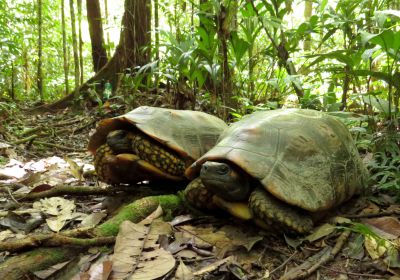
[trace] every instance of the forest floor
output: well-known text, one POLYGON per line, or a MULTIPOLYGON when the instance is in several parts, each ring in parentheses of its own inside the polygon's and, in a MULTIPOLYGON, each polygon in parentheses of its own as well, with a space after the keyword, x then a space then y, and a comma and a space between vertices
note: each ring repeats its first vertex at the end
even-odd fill
MULTIPOLYGON (((194 216, 187 209, 169 215, 170 221, 161 225, 156 240, 164 250, 164 262, 151 258, 139 261, 151 264, 135 263, 138 270, 148 267, 153 267, 152 271, 158 270, 160 279, 299 279, 400 279, 400 264, 398 252, 400 231, 400 223, 395 215, 400 213, 400 207, 387 195, 375 194, 373 200, 366 197, 356 197, 322 221, 311 235, 298 237, 262 231, 251 223, 244 223, 224 214, 194 216)), ((86 149, 90 134, 100 119, 121 114, 125 108, 114 109, 108 106, 81 112, 66 110, 51 114, 31 114, 18 111, 0 116, 0 246, 5 249, 13 239, 23 240, 34 234, 49 234, 83 227, 95 227, 110 216, 121 205, 136 199, 137 195, 123 189, 113 192, 76 194, 71 190, 78 188, 109 189, 107 185, 97 181, 93 170, 92 157, 86 149), (51 189, 63 186, 63 191, 51 193, 51 189)), ((71 279, 90 279, 102 279, 94 277, 101 267, 103 276, 111 271, 105 264, 112 254, 112 244, 106 249, 100 245, 82 250, 75 269, 70 269, 67 261, 59 265, 33 272, 29 279, 71 279)), ((176 190, 178 186, 162 186, 150 191, 147 185, 146 195, 158 195, 176 190)), ((27 249, 14 248, 0 252, 0 262, 5 261, 27 249)), ((139 271, 144 279, 151 279, 148 272, 139 271)), ((57 247, 64 248, 63 243, 58 243, 57 247)), ((34 248, 36 244, 30 244, 29 248, 34 248)), ((138 189, 143 186, 134 186, 138 189)))

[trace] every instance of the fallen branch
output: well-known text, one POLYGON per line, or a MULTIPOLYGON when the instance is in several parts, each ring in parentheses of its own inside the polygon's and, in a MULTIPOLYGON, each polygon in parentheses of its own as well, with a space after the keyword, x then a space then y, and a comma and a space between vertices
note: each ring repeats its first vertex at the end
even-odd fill
POLYGON ((59 185, 47 190, 39 192, 33 192, 26 194, 14 194, 14 198, 20 201, 26 201, 57 196, 68 195, 77 196, 100 195, 111 196, 121 191, 129 192, 130 191, 135 191, 135 188, 123 186, 115 187, 111 186, 106 188, 97 187, 75 186, 59 185))
POLYGON ((86 152, 86 149, 78 149, 64 146, 56 144, 50 143, 35 140, 34 139, 33 144, 46 146, 49 147, 56 148, 62 150, 73 152, 86 152))
POLYGON ((13 142, 14 145, 17 145, 32 141, 39 136, 36 134, 32 134, 34 135, 31 135, 27 137, 13 142))
POLYGON ((7 251, 14 252, 43 246, 46 247, 71 246, 87 247, 94 246, 99 246, 112 244, 116 241, 114 236, 108 237, 84 238, 77 238, 66 236, 62 234, 54 233, 48 234, 38 234, 29 236, 23 239, 19 239, 12 242, 0 242, 0 251, 7 251))
POLYGON ((45 269, 49 267, 58 263, 73 259, 73 258, 78 256, 81 249, 75 248, 67 248, 43 248, 37 249, 33 251, 21 254, 17 256, 12 257, 0 264, 0 279, 14 280, 21 279, 33 279, 29 277, 32 272, 45 269))
POLYGON ((316 254, 311 257, 306 261, 300 265, 290 270, 283 275, 279 280, 289 280, 305 278, 313 273, 320 267, 326 263, 334 259, 337 254, 342 248, 350 235, 350 231, 347 230, 342 232, 342 233, 338 238, 334 247, 328 246, 323 249, 316 254))
POLYGON ((115 196, 121 192, 134 193, 136 198, 141 198, 146 196, 163 195, 167 193, 170 193, 171 189, 163 188, 156 188, 156 186, 140 186, 140 188, 133 186, 122 185, 116 186, 109 186, 105 188, 99 187, 75 186, 62 185, 58 185, 51 188, 51 189, 39 192, 33 192, 26 194, 13 194, 14 198, 20 201, 28 201, 57 196, 61 196, 65 195, 76 196, 102 195, 107 196, 115 196))

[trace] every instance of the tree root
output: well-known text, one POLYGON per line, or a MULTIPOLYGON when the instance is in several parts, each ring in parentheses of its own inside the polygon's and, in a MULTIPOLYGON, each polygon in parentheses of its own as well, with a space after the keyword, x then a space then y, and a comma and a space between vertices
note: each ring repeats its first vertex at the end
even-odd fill
POLYGON ((288 280, 305 278, 313 273, 320 267, 326 263, 334 259, 335 257, 342 248, 346 242, 351 232, 347 230, 342 232, 342 233, 338 238, 334 247, 328 246, 323 249, 316 254, 311 257, 305 262, 298 266, 290 270, 283 275, 279 280, 288 280))
POLYGON ((42 270, 47 268, 58 263, 73 259, 73 258, 78 256, 80 250, 76 248, 63 248, 42 248, 16 256, 10 258, 4 262, 0 264, 0 279, 14 280, 21 279, 31 279, 30 274, 35 271, 42 270))

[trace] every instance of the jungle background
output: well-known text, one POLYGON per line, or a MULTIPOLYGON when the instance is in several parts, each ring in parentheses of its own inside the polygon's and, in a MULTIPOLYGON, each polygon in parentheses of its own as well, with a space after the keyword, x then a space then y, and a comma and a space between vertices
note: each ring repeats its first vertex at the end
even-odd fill
MULTIPOLYGON (((92 157, 85 151, 89 136, 100 119, 116 116, 142 105, 204 111, 233 122, 254 111, 293 107, 320 110, 339 117, 349 128, 370 173, 371 179, 361 207, 356 202, 345 220, 335 221, 340 226, 325 226, 314 236, 302 240, 260 234, 256 228, 244 230, 228 217, 218 220, 211 218, 189 220, 191 232, 201 239, 216 239, 213 250, 208 247, 189 256, 173 251, 177 264, 159 277, 163 279, 272 279, 298 277, 321 279, 399 279, 398 239, 400 232, 398 201, 400 184, 400 128, 399 124, 400 74, 400 2, 391 0, 284 1, 178 0, 132 0, 118 1, 86 0, 50 1, 0 0, 0 142, 1 256, 0 271, 6 279, 20 279, 29 275, 30 279, 62 279, 71 266, 79 267, 74 277, 99 277, 112 269, 103 257, 111 252, 99 246, 114 243, 116 232, 105 234, 98 229, 103 216, 92 227, 97 229, 95 237, 80 240, 77 231, 71 232, 81 220, 76 217, 62 218, 61 227, 54 230, 44 219, 46 215, 61 216, 55 213, 36 216, 29 209, 40 199, 56 197, 75 202, 79 211, 89 213, 103 208, 92 205, 133 190, 99 187, 88 170, 92 157), (315 265, 315 259, 310 261, 316 251, 335 247, 343 238, 343 232, 348 234, 343 252, 329 252, 330 267, 320 263, 313 269, 301 268, 309 274, 288 273, 289 268, 309 262, 315 265), (70 230, 63 235, 57 234, 61 228, 70 230), (19 236, 24 244, 12 241, 19 236), (77 258, 76 245, 82 255, 77 258), (95 252, 86 248, 98 246, 95 252)), ((48 204, 62 208, 69 203, 63 200, 48 204)), ((179 226, 174 225, 173 234, 190 231, 179 226)), ((197 247, 174 237, 187 247, 197 247)), ((107 204, 124 204, 118 200, 107 204)))

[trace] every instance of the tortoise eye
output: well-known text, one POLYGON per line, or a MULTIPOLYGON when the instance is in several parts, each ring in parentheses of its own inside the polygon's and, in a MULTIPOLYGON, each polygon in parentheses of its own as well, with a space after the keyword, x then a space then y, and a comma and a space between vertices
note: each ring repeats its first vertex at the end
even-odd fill
POLYGON ((219 173, 217 174, 223 175, 228 173, 230 169, 227 165, 222 165, 221 167, 220 165, 220 169, 219 167, 217 171, 219 173))

